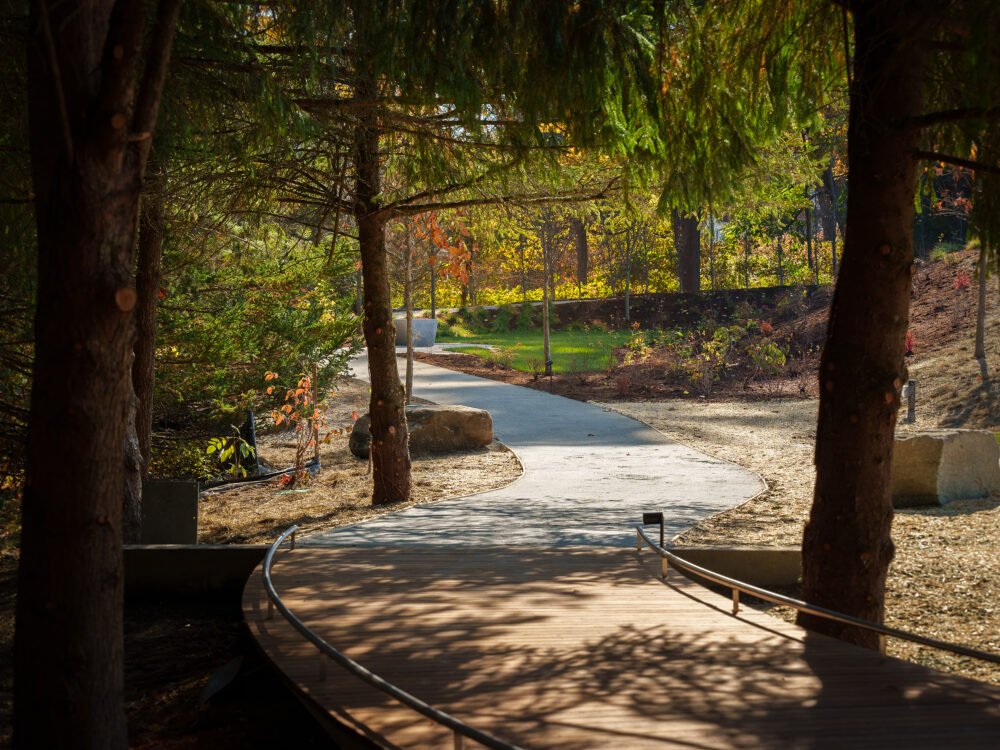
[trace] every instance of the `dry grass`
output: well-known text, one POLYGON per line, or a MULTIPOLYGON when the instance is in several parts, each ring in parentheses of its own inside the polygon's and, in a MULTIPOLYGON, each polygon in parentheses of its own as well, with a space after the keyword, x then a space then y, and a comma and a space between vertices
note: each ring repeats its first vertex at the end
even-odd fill
MULTIPOLYGON (((202 543, 249 543, 270 542, 291 525, 296 524, 306 533, 342 526, 416 504, 479 492, 504 486, 518 478, 522 471, 519 461, 509 449, 496 442, 486 449, 413 460, 413 494, 410 502, 375 507, 371 506, 371 479, 368 463, 349 454, 347 434, 333 437, 331 443, 321 447, 322 470, 305 485, 291 489, 280 485, 277 479, 266 482, 242 485, 234 489, 207 491, 202 498, 199 511, 199 538, 202 543)), ((367 409, 368 385, 359 381, 341 383, 327 416, 330 426, 349 426, 352 422, 352 412, 364 413, 367 409)), ((278 432, 258 438, 260 459, 277 468, 285 468, 294 464, 295 446, 293 433, 278 432)))

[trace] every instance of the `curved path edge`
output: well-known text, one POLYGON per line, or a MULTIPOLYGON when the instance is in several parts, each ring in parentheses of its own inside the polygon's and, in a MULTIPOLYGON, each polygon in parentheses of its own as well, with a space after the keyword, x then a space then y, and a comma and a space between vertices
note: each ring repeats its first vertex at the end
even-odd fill
MULTIPOLYGON (((516 452, 524 470, 522 477, 505 487, 473 495, 422 504, 358 524, 309 535, 303 544, 342 546, 372 545, 483 546, 497 545, 626 546, 633 542, 632 527, 646 511, 663 511, 671 537, 708 516, 746 502, 766 487, 757 475, 737 465, 707 456, 670 440, 652 428, 632 418, 598 406, 417 362, 414 366, 414 394, 439 404, 460 404, 488 410, 493 418, 495 437, 516 452)), ((367 361, 363 357, 352 362, 355 376, 366 379, 367 361)))

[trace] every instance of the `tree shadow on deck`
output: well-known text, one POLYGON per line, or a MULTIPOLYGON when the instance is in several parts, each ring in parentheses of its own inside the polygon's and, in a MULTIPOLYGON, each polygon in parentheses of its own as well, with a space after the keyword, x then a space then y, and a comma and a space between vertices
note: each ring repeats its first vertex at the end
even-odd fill
MULTIPOLYGON (((943 746, 960 737, 964 747, 986 744, 1000 732, 1000 690, 876 655, 759 615, 732 618, 725 600, 674 574, 662 584, 655 573, 658 564, 638 563, 631 552, 539 548, 456 550, 358 549, 284 552, 274 569, 277 589, 298 615, 332 644, 389 681, 478 728, 527 747, 573 748, 670 746, 691 747, 943 746)), ((389 698, 334 670, 328 683, 309 682, 313 697, 378 718, 372 729, 422 747, 448 738, 421 716, 399 709, 389 698)), ((294 639, 284 646, 289 654, 300 648, 294 639)))

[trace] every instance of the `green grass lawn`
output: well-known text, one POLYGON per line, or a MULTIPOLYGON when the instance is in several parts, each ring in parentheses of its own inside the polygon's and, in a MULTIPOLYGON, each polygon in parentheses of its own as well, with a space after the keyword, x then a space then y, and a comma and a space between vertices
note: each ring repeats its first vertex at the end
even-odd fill
MULTIPOLYGON (((631 335, 626 331, 601 332, 603 331, 563 331, 550 333, 550 342, 554 372, 580 372, 604 370, 608 368, 613 346, 622 346, 631 335)), ((535 369, 544 369, 543 336, 540 330, 482 334, 465 337, 439 337, 436 343, 473 343, 494 345, 500 352, 473 347, 459 347, 452 350, 474 354, 489 359, 496 359, 518 370, 531 372, 535 369), (512 358, 504 356, 507 349, 511 352, 512 358)))

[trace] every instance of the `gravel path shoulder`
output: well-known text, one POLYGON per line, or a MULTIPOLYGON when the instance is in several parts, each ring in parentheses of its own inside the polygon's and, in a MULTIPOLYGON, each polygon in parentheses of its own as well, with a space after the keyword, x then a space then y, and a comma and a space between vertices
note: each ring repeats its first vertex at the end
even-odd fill
MULTIPOLYGON (((673 540, 680 545, 727 544, 787 545, 801 543, 802 529, 809 513, 814 477, 812 461, 817 400, 756 401, 752 403, 680 401, 605 403, 599 405, 641 420, 674 439, 715 457, 732 461, 760 473, 768 484, 768 491, 742 505, 707 518, 673 540)), ((1000 529, 1000 497, 977 500, 953 502, 941 508, 897 511, 892 534, 897 548, 887 584, 887 623, 893 626, 1000 654, 1000 558, 996 547, 1000 529)), ((890 646, 890 654, 1000 685, 1000 670, 994 666, 894 641, 890 646)), ((917 426, 900 426, 900 432, 932 426, 918 421, 917 426)))

